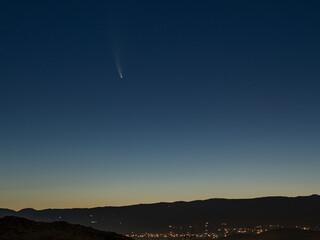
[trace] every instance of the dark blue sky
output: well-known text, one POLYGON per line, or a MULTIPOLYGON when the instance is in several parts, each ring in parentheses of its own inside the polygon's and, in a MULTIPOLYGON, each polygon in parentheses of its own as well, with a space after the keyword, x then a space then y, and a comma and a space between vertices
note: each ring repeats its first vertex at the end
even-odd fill
POLYGON ((0 206, 13 208, 80 207, 129 204, 147 202, 200 199, 215 197, 229 197, 236 198, 272 195, 286 195, 290 196, 319 193, 320 147, 320 115, 319 102, 320 57, 319 3, 315 1, 129 1, 1 1, 0 6, 0 82, 0 161, 0 206))

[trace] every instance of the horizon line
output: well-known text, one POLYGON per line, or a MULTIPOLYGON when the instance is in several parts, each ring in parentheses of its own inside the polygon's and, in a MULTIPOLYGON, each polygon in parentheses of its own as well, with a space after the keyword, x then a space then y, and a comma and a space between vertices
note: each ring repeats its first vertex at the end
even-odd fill
POLYGON ((106 206, 85 207, 64 208, 45 208, 41 209, 31 208, 23 208, 19 210, 17 210, 6 208, 0 208, 0 210, 10 210, 15 212, 19 212, 25 210, 45 211, 46 210, 60 210, 81 209, 87 209, 104 208, 108 208, 106 207, 113 208, 117 208, 130 207, 142 205, 146 205, 165 204, 184 203, 188 203, 200 201, 217 200, 252 200, 256 199, 273 198, 291 198, 312 197, 320 197, 320 194, 317 194, 313 193, 315 194, 306 195, 286 196, 280 196, 274 195, 257 197, 232 198, 228 198, 218 197, 203 199, 188 200, 184 200, 168 201, 169 202, 164 201, 160 202, 140 203, 126 205, 116 206, 104 205, 106 206))

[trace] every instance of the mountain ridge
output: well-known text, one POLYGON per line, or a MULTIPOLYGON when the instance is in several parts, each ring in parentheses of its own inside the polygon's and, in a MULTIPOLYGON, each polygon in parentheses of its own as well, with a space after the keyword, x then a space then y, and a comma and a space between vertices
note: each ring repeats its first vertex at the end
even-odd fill
POLYGON ((213 229, 226 222, 229 226, 249 226, 275 224, 291 227, 298 225, 313 226, 320 226, 320 196, 315 194, 309 196, 287 197, 268 197, 245 199, 229 199, 215 198, 204 200, 197 200, 188 202, 182 201, 178 201, 170 203, 166 202, 147 204, 141 204, 125 206, 85 208, 51 209, 36 210, 31 208, 21 209, 20 211, 0 210, 0 217, 9 215, 23 217, 34 220, 48 222, 58 221, 62 220, 71 223, 84 225, 93 227, 97 229, 122 233, 165 232, 171 231, 167 228, 170 224, 175 227, 194 226, 194 231, 200 232, 203 231, 204 222, 210 222, 210 229, 213 229))
POLYGON ((17 213, 23 210, 33 210, 37 211, 50 210, 68 210, 81 209, 85 209, 108 208, 121 208, 126 207, 143 206, 148 205, 165 204, 186 203, 200 202, 214 200, 246 200, 267 199, 274 199, 272 198, 279 199, 285 199, 306 198, 319 198, 320 200, 320 194, 310 194, 312 195, 300 196, 289 197, 287 196, 266 196, 262 197, 244 198, 211 198, 200 200, 195 200, 185 201, 183 200, 171 201, 148 203, 142 203, 132 204, 120 206, 109 206, 111 205, 92 207, 86 207, 80 208, 82 207, 70 208, 46 208, 42 209, 28 208, 23 208, 19 210, 15 210, 8 208, 0 208, 0 212, 2 210, 6 210, 13 211, 17 213))

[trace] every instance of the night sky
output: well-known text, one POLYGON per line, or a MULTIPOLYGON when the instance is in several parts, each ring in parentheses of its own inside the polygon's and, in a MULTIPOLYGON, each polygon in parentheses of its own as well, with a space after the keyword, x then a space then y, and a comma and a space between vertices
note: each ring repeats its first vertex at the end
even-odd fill
POLYGON ((320 30, 319 1, 237 1, 223 0, 193 1, 164 0, 158 1, 17 1, 2 0, 0 7, 0 207, 16 209, 31 207, 38 209, 47 208, 86 207, 214 198, 214 197, 245 198, 276 195, 293 196, 319 193, 320 185, 320 30))

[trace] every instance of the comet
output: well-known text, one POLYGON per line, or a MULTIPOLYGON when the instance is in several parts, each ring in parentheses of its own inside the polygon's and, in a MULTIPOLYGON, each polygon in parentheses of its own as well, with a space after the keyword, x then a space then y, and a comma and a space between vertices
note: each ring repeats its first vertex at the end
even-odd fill
POLYGON ((116 51, 114 57, 115 55, 115 64, 119 75, 121 79, 123 78, 123 74, 122 71, 120 58, 119 51, 116 51))

